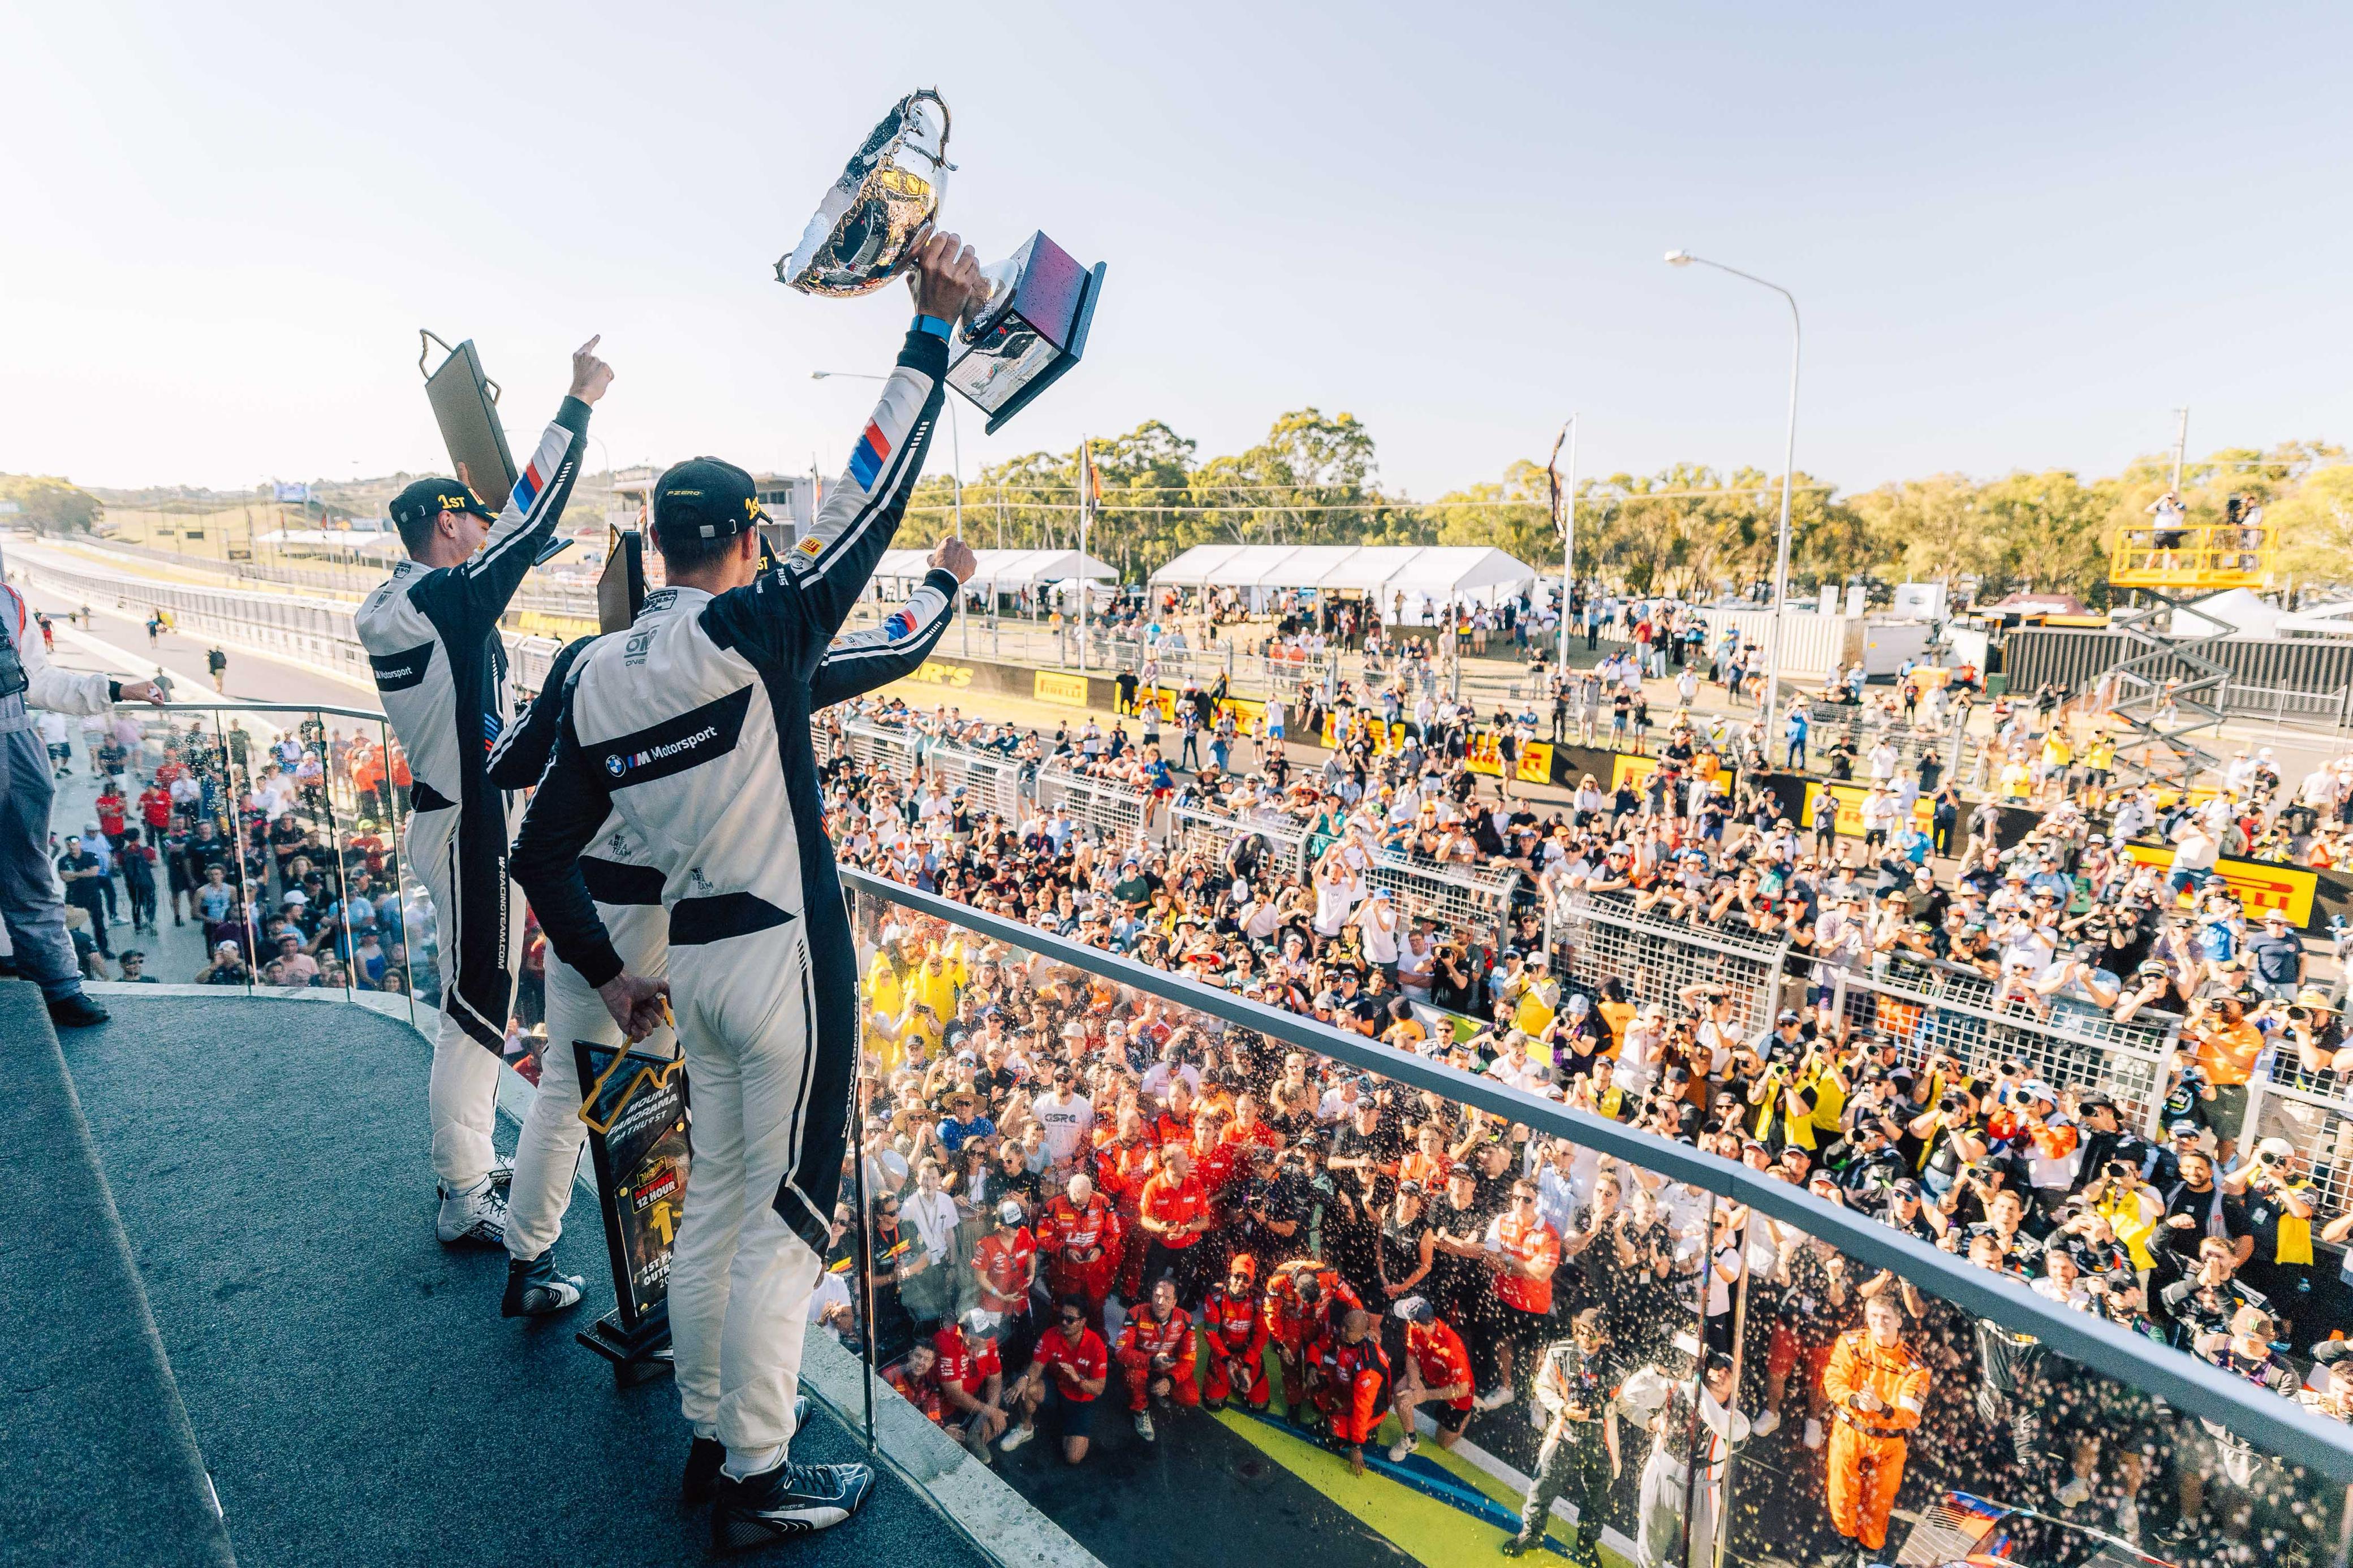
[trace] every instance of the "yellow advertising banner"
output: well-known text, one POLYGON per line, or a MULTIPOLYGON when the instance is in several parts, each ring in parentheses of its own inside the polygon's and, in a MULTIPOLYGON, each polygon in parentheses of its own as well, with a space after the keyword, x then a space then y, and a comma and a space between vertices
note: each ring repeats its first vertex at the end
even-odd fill
MULTIPOLYGON (((2292 925, 2302 929, 2311 923, 2319 879, 2311 871, 2296 868, 2224 858, 2218 860, 2214 870, 2250 910, 2282 910, 2292 925)), ((2175 855, 2169 848, 2127 843, 2126 852, 2134 861, 2169 870, 2175 855)), ((2187 907, 2191 901, 2187 893, 2177 899, 2178 907, 2187 907)))
MULTIPOLYGON (((1406 731, 1403 723, 1391 725, 1378 719, 1368 719, 1367 722, 1376 751, 1382 753, 1394 752, 1401 743, 1406 731)), ((1319 742, 1326 750, 1337 749, 1336 718, 1328 711, 1324 717, 1319 742)), ((1490 753, 1490 765, 1482 770, 1475 761, 1471 764, 1473 772, 1500 773, 1500 763, 1493 759, 1493 742, 1492 737, 1480 737, 1484 740, 1490 753)))
POLYGON ((1521 746, 1516 770, 1518 778, 1523 782, 1539 784, 1550 783, 1552 773, 1553 748, 1551 742, 1529 742, 1521 746))
POLYGON ((1621 785, 1630 782, 1638 786, 1659 766, 1657 758, 1617 752, 1613 759, 1608 789, 1614 794, 1621 785))
POLYGON ((1034 673, 1033 693, 1036 700, 1070 707, 1085 708, 1089 701, 1089 681, 1085 676, 1039 670, 1034 673))
MULTIPOLYGON (((1838 804, 1835 831, 1843 836, 1859 837, 1865 831, 1862 817, 1862 805, 1868 794, 1867 786, 1810 782, 1807 786, 1803 804, 1804 821, 1795 826, 1810 832, 1820 791, 1827 787, 1838 804)), ((1915 801, 1912 814, 1915 824, 1925 832, 1933 830, 1933 801, 1924 796, 1915 801)))
POLYGON ((959 689, 969 687, 976 672, 969 667, 934 660, 927 660, 907 679, 912 681, 959 689))

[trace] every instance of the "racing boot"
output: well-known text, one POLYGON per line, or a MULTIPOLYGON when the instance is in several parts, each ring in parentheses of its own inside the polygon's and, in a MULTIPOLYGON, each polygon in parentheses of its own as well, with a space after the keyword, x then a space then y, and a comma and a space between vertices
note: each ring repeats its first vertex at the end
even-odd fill
POLYGON ((722 1472, 716 1480, 712 1516, 712 1547, 715 1553, 739 1551, 811 1534, 847 1521, 865 1503, 874 1488, 874 1472, 867 1464, 803 1465, 782 1461, 773 1468, 739 1479, 722 1472))

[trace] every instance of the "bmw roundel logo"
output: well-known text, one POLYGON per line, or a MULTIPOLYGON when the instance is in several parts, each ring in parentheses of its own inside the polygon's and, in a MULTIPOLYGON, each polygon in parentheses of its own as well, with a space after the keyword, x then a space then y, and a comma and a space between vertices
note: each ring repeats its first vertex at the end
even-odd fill
POLYGON ((616 753, 607 755, 605 761, 605 766, 609 774, 616 777, 621 776, 627 770, 627 761, 622 755, 616 753))

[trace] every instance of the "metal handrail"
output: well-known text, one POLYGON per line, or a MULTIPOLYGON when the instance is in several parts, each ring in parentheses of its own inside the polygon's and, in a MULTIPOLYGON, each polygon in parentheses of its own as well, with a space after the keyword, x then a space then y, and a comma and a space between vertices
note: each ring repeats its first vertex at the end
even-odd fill
POLYGON ((226 710, 312 714, 339 717, 382 723, 386 721, 386 715, 380 711, 317 703, 276 703, 226 699, 216 702, 173 702, 149 705, 120 704, 134 712, 147 710, 167 713, 218 713, 226 710))
POLYGON ((1763 1212, 1977 1315, 2039 1338, 2058 1353, 2228 1427, 2279 1456, 2340 1481, 2353 1482, 2353 1429, 2270 1394, 2256 1394, 2244 1382, 2178 1350, 2158 1348, 2126 1329, 2050 1301, 2021 1283, 1957 1260, 1938 1248, 1734 1163, 1410 1053, 1397 1051, 1171 972, 1153 968, 843 865, 839 868, 845 886, 1315 1053, 1506 1118, 1763 1212))

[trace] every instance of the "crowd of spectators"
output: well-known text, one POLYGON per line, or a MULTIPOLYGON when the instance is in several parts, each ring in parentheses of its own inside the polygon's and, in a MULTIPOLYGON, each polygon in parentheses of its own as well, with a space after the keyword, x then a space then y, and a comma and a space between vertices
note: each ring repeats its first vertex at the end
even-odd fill
MULTIPOLYGON (((2249 1084, 2259 1069, 2335 1094, 2353 1056, 2299 937, 2179 851, 2184 835, 2255 803, 2235 787, 2193 805, 2077 787, 2015 839, 1992 804, 1965 809, 1926 751, 1898 775, 1865 755, 1881 810, 1798 823, 1716 730, 1679 712, 1650 771, 1546 805, 1504 796, 1432 722, 1379 745, 1365 708, 1334 719, 1345 744, 1317 768, 1293 766, 1279 735, 1229 729, 1210 756, 1167 758, 1159 724, 1067 725, 1052 736, 881 703, 859 716, 916 736, 934 759, 903 778, 839 753, 826 773, 831 830, 845 861, 1008 920, 1163 968, 1750 1166, 2339 1418, 2353 1413, 2353 1367, 2337 1357, 2346 1297, 2314 1246, 2346 1237, 2335 1149, 2247 1126, 2249 1084), (1184 805, 1236 825, 1217 845, 1105 834, 1061 810, 994 814, 972 803, 936 753, 962 747, 1122 785, 1155 814, 1184 805), (1688 930, 1773 955, 1765 1027, 1755 994, 1700 983, 1654 995, 1581 952, 1580 914, 1599 911, 1663 943, 1688 930), (1515 881, 1517 900, 1481 925, 1403 907, 1372 871, 1398 863, 1515 881), (1913 1010, 1853 1005, 1887 976, 1966 994, 1989 1029, 1940 1049, 1913 1010), (2147 1081, 2103 1058, 2103 1044, 2131 1025, 2180 1046, 2147 1081), (2122 852, 2141 838, 2175 843, 2170 871, 2122 852)), ((2308 1523, 2295 1476, 2244 1445, 1773 1220, 1622 1161, 872 900, 859 900, 868 1027, 861 1173, 877 1236, 875 1330, 896 1382, 979 1451, 1047 1426, 1082 1460, 1094 1400, 1118 1397, 1146 1437, 1198 1401, 1281 1405, 1356 1458, 1393 1408, 1435 1415, 1440 1442, 1525 1431, 1526 1368, 1582 1306, 1597 1306, 1625 1369, 1738 1347, 1756 1442, 1789 1447, 1765 1473, 1802 1475, 1828 1422, 1820 1379, 1830 1344, 1871 1298, 1894 1291, 1938 1385, 1915 1468, 1935 1484, 1989 1490, 2183 1556, 2253 1547, 2308 1523)))
MULTIPOLYGON (((406 805, 408 772, 397 747, 320 726, 257 731, 234 721, 225 731, 200 719, 174 724, 117 711, 86 725, 82 762, 98 786, 90 818, 79 833, 52 833, 55 865, 66 896, 68 926, 87 979, 416 993, 428 1005, 438 997, 429 906, 415 885, 402 889, 392 816, 406 805), (205 957, 194 973, 161 973, 139 940, 157 938, 166 919, 174 929, 196 928, 205 957)), ((70 777, 75 761, 69 745, 58 766, 70 777)))

